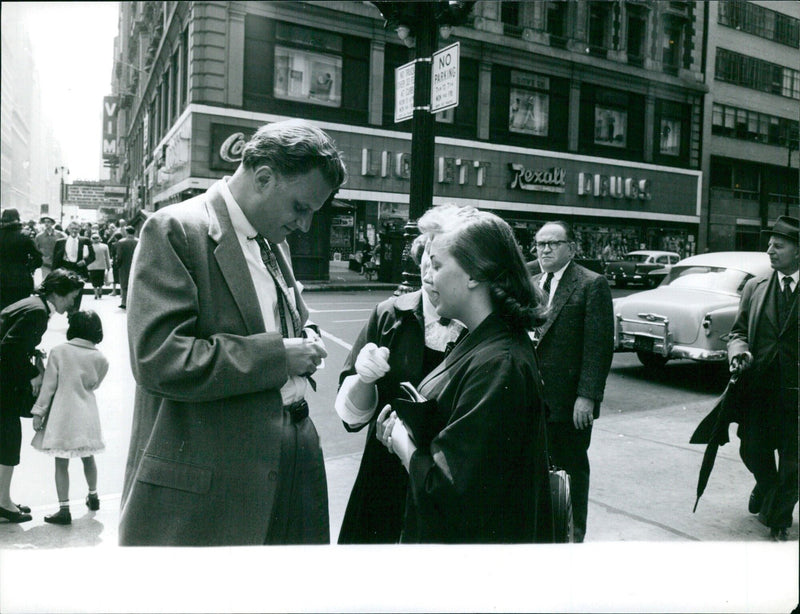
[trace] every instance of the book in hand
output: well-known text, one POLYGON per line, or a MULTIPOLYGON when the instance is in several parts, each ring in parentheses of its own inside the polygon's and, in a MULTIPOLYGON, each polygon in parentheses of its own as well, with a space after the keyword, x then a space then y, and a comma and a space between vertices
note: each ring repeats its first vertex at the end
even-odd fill
POLYGON ((432 440, 444 426, 444 421, 438 416, 436 400, 425 399, 410 382, 401 382, 399 389, 399 395, 390 402, 392 408, 403 422, 414 444, 419 448, 428 448, 432 440))

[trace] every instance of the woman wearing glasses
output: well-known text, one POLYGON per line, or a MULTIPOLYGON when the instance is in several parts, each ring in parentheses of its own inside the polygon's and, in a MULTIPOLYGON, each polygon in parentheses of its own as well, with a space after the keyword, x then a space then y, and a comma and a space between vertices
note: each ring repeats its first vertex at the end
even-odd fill
POLYGON ((434 400, 443 427, 428 445, 415 445, 405 425, 387 404, 378 418, 377 435, 400 460, 410 476, 402 541, 409 543, 512 543, 553 541, 552 513, 549 493, 544 404, 538 393, 540 377, 533 348, 526 332, 544 322, 542 305, 527 273, 520 250, 507 223, 489 212, 478 212, 457 230, 434 237, 429 249, 431 265, 423 281, 436 302, 438 315, 463 321, 470 332, 418 386, 422 397, 434 400))

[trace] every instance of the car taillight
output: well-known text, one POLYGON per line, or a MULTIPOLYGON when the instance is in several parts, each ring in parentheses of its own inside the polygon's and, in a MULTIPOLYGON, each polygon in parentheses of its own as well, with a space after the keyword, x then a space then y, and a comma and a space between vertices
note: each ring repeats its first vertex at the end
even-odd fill
POLYGON ((712 320, 711 316, 707 314, 704 318, 702 322, 702 326, 704 330, 705 336, 710 336, 711 332, 712 320))

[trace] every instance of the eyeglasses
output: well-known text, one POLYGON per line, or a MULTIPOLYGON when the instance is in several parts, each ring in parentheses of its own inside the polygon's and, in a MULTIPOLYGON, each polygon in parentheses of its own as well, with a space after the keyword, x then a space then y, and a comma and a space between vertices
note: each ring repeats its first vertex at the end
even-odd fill
POLYGON ((538 250, 543 250, 547 248, 554 250, 562 244, 569 243, 565 240, 557 240, 555 241, 550 241, 536 242, 535 245, 538 250))

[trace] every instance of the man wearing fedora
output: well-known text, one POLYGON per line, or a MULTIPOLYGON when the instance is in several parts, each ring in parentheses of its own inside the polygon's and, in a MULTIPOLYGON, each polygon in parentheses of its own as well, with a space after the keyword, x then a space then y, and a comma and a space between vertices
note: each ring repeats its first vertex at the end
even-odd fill
POLYGON ((39 221, 44 227, 42 231, 37 234, 34 240, 37 247, 41 253, 43 261, 41 267, 43 280, 52 270, 54 248, 57 240, 65 237, 64 233, 54 229, 55 221, 51 216, 42 216, 39 221))
POLYGON ((774 271, 768 278, 758 277, 749 280, 744 287, 737 317, 731 330, 728 351, 731 372, 741 375, 741 395, 739 399, 742 410, 738 431, 741 459, 757 481, 749 500, 749 512, 759 515, 759 520, 768 527, 773 540, 787 541, 794 508, 798 498, 798 286, 800 263, 800 247, 798 243, 799 219, 782 215, 766 233, 769 237, 767 251, 774 271), (775 450, 779 460, 775 464, 775 450))

